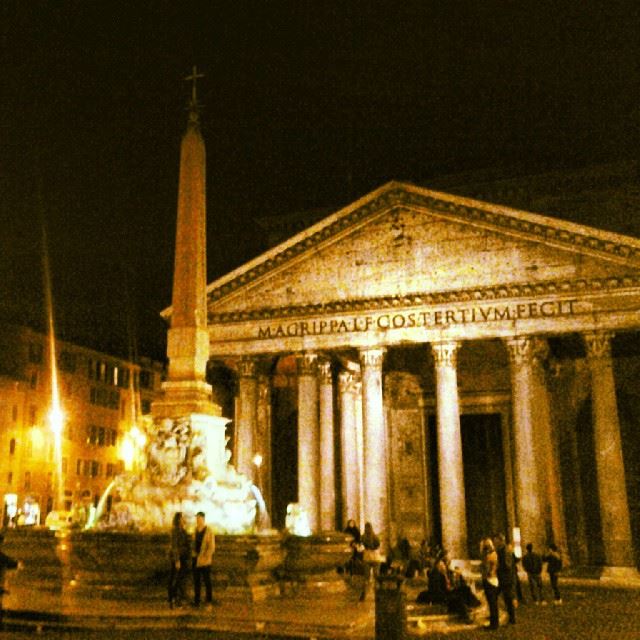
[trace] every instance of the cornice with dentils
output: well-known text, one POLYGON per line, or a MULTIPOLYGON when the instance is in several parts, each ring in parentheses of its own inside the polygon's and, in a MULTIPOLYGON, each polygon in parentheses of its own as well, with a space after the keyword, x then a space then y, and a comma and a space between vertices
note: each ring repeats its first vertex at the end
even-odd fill
POLYGON ((331 301, 316 304, 298 305, 216 313, 211 311, 208 316, 209 324, 222 324, 279 318, 314 316, 326 314, 350 313, 399 308, 410 308, 425 305, 436 305, 499 300, 511 300, 524 298, 575 295, 582 296, 607 292, 640 291, 640 273, 624 276, 614 276, 599 278, 538 282, 534 283, 512 284, 436 292, 405 294, 331 301))

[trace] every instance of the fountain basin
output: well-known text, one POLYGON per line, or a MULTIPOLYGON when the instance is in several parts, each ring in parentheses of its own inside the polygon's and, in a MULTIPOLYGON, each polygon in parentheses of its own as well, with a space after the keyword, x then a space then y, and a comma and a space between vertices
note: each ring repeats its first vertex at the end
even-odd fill
MULTIPOLYGON (((7 531, 3 551, 24 563, 24 570, 9 573, 9 590, 4 599, 5 608, 12 610, 32 610, 60 613, 78 611, 93 602, 108 601, 161 603, 167 600, 170 537, 168 533, 73 530, 57 532, 36 528, 18 528, 7 531)), ((277 532, 256 535, 217 535, 212 570, 216 598, 224 599, 241 597, 248 600, 258 600, 280 594, 283 580, 308 588, 336 591, 345 587, 337 570, 350 556, 350 537, 341 533, 331 532, 306 537, 284 536, 277 532)))
MULTIPOLYGON (((23 561, 24 569, 9 574, 9 593, 4 596, 4 607, 14 610, 34 610, 61 613, 74 610, 91 600, 106 600, 140 602, 161 602, 167 599, 170 535, 163 532, 155 533, 71 530, 66 532, 56 532, 40 528, 19 528, 8 530, 3 547, 6 554, 23 561)), ((283 565, 285 554, 281 535, 275 532, 271 534, 237 536, 217 535, 212 571, 217 597, 244 597, 250 599, 261 599, 277 592, 276 569, 283 565)))

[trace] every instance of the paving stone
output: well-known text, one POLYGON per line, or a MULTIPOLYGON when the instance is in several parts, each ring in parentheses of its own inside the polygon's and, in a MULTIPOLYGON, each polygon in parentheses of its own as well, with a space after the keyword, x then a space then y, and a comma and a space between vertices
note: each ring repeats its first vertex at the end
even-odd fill
MULTIPOLYGON (((350 593, 343 595, 314 597, 300 595, 250 605, 246 603, 224 603, 212 612, 187 611, 169 615, 163 610, 154 620, 142 611, 136 624, 126 628, 119 627, 117 617, 105 616, 103 629, 86 628, 43 630, 36 636, 43 639, 132 640, 176 639, 193 640, 228 640, 298 638, 333 638, 337 640, 374 640, 373 594, 362 604, 350 593)), ((427 630, 411 637, 447 640, 473 640, 490 637, 523 640, 640 640, 640 589, 613 588, 590 584, 578 585, 561 584, 564 600, 562 605, 535 606, 531 603, 520 605, 516 611, 517 625, 505 625, 496 631, 488 633, 479 628, 456 627, 450 631, 427 630)), ((20 640, 33 637, 36 626, 0 632, 0 639, 20 640)))

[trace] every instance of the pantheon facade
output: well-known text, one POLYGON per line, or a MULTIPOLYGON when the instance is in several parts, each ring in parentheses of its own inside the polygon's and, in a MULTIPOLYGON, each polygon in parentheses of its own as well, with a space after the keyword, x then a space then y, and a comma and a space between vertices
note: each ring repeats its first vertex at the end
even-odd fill
POLYGON ((628 568, 638 565, 640 478, 640 392, 637 383, 640 372, 640 239, 404 183, 391 182, 295 235, 208 286, 207 301, 212 382, 231 381, 232 395, 219 401, 233 417, 233 463, 264 489, 276 524, 283 524, 286 502, 297 502, 306 510, 313 531, 341 529, 348 518, 370 522, 390 547, 400 539, 438 541, 456 558, 476 557, 480 537, 501 531, 540 548, 554 540, 573 563, 628 568))

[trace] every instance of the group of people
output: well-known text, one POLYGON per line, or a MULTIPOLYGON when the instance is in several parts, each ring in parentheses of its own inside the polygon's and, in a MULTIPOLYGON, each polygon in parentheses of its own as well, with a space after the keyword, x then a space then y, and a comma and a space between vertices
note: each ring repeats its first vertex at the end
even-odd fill
MULTIPOLYGON (((516 624, 515 606, 516 596, 519 601, 524 601, 519 581, 517 567, 518 560, 511 545, 507 543, 504 536, 500 534, 492 538, 484 538, 481 543, 482 573, 482 582, 489 610, 489 622, 488 629, 497 629, 499 625, 498 598, 502 595, 510 624, 516 624)), ((527 552, 522 558, 522 566, 527 575, 531 596, 535 604, 546 604, 542 592, 542 564, 546 562, 555 604, 561 604, 562 602, 558 585, 558 574, 562 568, 561 556, 555 544, 550 544, 546 555, 542 556, 533 550, 533 546, 530 542, 526 547, 527 552)))
POLYGON ((211 575, 212 558, 215 551, 215 536, 212 529, 206 525, 204 512, 197 512, 196 517, 196 527, 192 536, 186 531, 184 518, 182 512, 176 512, 173 519, 171 536, 170 557, 170 572, 168 590, 168 599, 170 608, 183 607, 186 602, 186 586, 189 573, 192 572, 194 597, 193 605, 199 608, 201 600, 202 583, 205 588, 205 606, 210 607, 214 604, 211 575))
POLYGON ((371 578, 379 573, 381 565, 385 564, 386 560, 380 550, 380 538, 375 534, 371 522, 366 522, 362 534, 354 519, 349 519, 344 532, 353 537, 351 543, 352 553, 346 567, 347 573, 352 577, 359 576, 362 583, 359 600, 365 601, 367 589, 371 578))
POLYGON ((427 589, 418 593, 417 602, 425 604, 439 604, 446 605, 448 611, 456 614, 467 623, 473 623, 471 610, 479 606, 481 602, 465 579, 462 573, 456 565, 452 565, 446 552, 438 547, 433 555, 426 556, 426 567, 427 589))
MULTIPOLYGON (((472 623, 472 610, 481 604, 472 586, 465 579, 458 567, 451 564, 446 551, 437 545, 430 545, 425 541, 418 547, 413 547, 407 539, 402 539, 386 558, 379 555, 380 542, 370 523, 366 523, 363 535, 354 520, 349 520, 344 532, 352 536, 352 554, 345 568, 349 576, 363 576, 363 583, 360 599, 364 600, 371 574, 394 573, 406 578, 413 578, 417 575, 426 576, 427 588, 419 593, 417 599, 419 603, 441 604, 467 622, 472 623)), ((513 546, 507 542, 504 535, 499 534, 482 540, 480 547, 481 555, 482 584, 489 610, 489 629, 497 629, 499 625, 498 600, 502 594, 510 625, 516 623, 516 601, 524 602, 518 571, 519 558, 515 554, 513 546)), ((537 553, 530 542, 521 560, 523 569, 526 573, 532 600, 537 605, 546 603, 543 593, 542 573, 545 563, 555 604, 562 604, 558 583, 558 575, 562 568, 561 554, 555 544, 550 544, 545 555, 537 553)))

